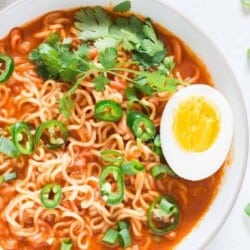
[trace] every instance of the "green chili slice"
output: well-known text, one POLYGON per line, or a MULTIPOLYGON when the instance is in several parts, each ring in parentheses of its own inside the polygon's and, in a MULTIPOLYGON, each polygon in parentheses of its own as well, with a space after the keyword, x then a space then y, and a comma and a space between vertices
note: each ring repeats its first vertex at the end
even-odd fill
POLYGON ((145 169, 143 165, 139 162, 134 160, 131 161, 126 163, 121 166, 121 169, 122 173, 126 174, 127 175, 133 175, 138 173, 144 170, 145 169))
POLYGON ((100 191, 103 198, 108 204, 113 205, 120 204, 124 197, 124 178, 121 171, 119 167, 113 166, 107 166, 102 172, 100 178, 100 191), (114 185, 116 186, 115 191, 112 190, 114 185))
POLYGON ((3 83, 7 81, 11 76, 14 70, 14 63, 13 59, 5 55, 0 53, 0 83, 3 83))
POLYGON ((62 197, 62 189, 60 185, 58 184, 48 184, 41 189, 40 194, 40 198, 42 203, 45 208, 49 208, 52 209, 56 207, 61 201, 62 197))
POLYGON ((164 175, 167 175, 168 174, 172 176, 176 176, 176 175, 171 168, 167 165, 163 164, 160 164, 155 166, 150 170, 151 174, 155 180, 159 178, 164 175))
POLYGON ((117 240, 118 240, 118 234, 117 230, 115 230, 111 228, 107 230, 102 239, 102 243, 103 242, 110 245, 115 245, 117 240))
POLYGON ((70 239, 66 239, 61 242, 60 250, 71 250, 73 246, 72 240, 70 239))
POLYGON ((31 154, 34 150, 34 142, 33 135, 31 134, 29 125, 25 122, 18 122, 13 125, 12 125, 10 129, 12 136, 13 143, 14 143, 19 153, 24 154, 31 154))
POLYGON ((142 140, 143 141, 148 141, 154 138, 156 131, 155 127, 153 123, 149 118, 149 117, 140 112, 136 111, 129 111, 127 114, 127 124, 130 129, 137 138, 142 140))
POLYGON ((37 145, 41 144, 40 143, 41 138, 44 142, 47 148, 52 149, 56 149, 60 147, 64 144, 66 143, 69 133, 67 128, 66 125, 59 121, 55 120, 48 120, 50 121, 43 122, 37 129, 35 133, 35 144, 37 145))
POLYGON ((115 122, 120 120, 122 116, 122 108, 120 104, 112 100, 102 100, 98 102, 97 102, 95 106, 95 118, 100 121, 115 122))
POLYGON ((119 151, 115 150, 103 150, 102 152, 101 150, 101 155, 102 159, 108 163, 113 163, 111 164, 119 165, 123 163, 124 159, 124 158, 123 154, 119 151))
POLYGON ((148 225, 152 232, 157 235, 163 235, 168 232, 176 228, 179 223, 180 214, 180 210, 179 207, 176 202, 172 197, 166 196, 159 196, 151 203, 149 208, 147 214, 148 225))

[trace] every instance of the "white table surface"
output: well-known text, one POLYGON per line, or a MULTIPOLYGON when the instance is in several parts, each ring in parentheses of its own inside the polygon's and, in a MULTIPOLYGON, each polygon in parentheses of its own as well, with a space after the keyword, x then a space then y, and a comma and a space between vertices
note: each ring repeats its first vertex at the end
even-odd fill
MULTIPOLYGON (((246 56, 246 51, 249 46, 250 48, 250 10, 247 14, 241 7, 240 0, 164 0, 170 5, 187 17, 194 23, 202 28, 214 41, 222 52, 226 57, 238 80, 241 88, 246 106, 248 110, 248 117, 250 117, 250 59, 248 63, 246 56)), ((250 200, 250 167, 248 166, 240 194, 228 219, 219 232, 206 249, 207 250, 250 250, 250 219, 243 212, 245 206, 250 200)), ((8 4, 13 2, 16 0, 0 0, 0 9, 4 7, 8 4)))

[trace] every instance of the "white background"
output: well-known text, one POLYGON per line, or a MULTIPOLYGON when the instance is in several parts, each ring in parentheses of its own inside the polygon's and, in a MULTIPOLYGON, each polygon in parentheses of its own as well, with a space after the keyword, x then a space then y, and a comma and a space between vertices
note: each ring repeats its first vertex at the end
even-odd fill
MULTIPOLYGON (((227 59, 237 78, 242 91, 246 107, 247 107, 248 117, 250 117, 250 60, 247 60, 246 53, 247 48, 250 47, 250 9, 248 13, 241 8, 240 0, 165 0, 167 4, 174 8, 192 22, 197 25, 212 38, 227 59)), ((243 212, 244 208, 249 201, 250 203, 250 169, 248 167, 239 197, 228 219, 215 238, 205 250, 250 250, 250 219, 243 212)), ((16 0, 0 0, 0 9, 8 4, 16 0)))

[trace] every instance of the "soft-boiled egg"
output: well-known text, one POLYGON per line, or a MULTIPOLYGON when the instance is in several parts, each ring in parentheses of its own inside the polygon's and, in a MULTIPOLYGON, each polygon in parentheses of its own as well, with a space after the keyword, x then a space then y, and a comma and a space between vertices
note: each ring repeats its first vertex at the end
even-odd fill
POLYGON ((212 175, 222 166, 230 150, 233 133, 233 115, 229 104, 225 97, 214 88, 204 84, 196 84, 181 89, 172 96, 166 105, 164 109, 160 127, 160 134, 162 149, 165 159, 176 174, 181 177, 192 181, 203 179, 212 175))

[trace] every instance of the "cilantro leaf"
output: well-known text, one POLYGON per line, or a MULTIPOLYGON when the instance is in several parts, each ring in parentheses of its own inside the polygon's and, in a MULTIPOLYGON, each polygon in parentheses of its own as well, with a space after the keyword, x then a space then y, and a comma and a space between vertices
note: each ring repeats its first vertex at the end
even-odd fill
MULTIPOLYGON (((75 26, 78 31, 78 37, 83 40, 88 41, 94 41, 95 45, 100 52, 108 48, 116 48, 120 43, 126 51, 132 51, 133 55, 133 59, 137 61, 146 68, 150 68, 152 66, 159 65, 164 59, 166 52, 163 42, 159 40, 152 24, 148 18, 145 23, 143 22, 135 16, 127 17, 121 17, 115 18, 114 22, 110 15, 106 11, 99 7, 89 8, 81 10, 76 13, 76 19, 75 26)), ((125 1, 114 7, 120 11, 126 10, 123 8, 130 5, 130 1, 125 1)))
POLYGON ((145 24, 143 27, 143 33, 145 37, 142 42, 141 45, 141 49, 145 52, 151 56, 153 56, 158 52, 164 50, 164 47, 162 41, 158 40, 154 29, 152 23, 149 19, 147 19, 145 24))
POLYGON ((116 38, 112 37, 103 37, 105 38, 100 38, 96 40, 94 44, 98 50, 100 52, 104 51, 106 48, 117 47, 118 43, 118 40, 116 38))
POLYGON ((158 87, 164 86, 164 85, 166 81, 166 76, 157 71, 155 71, 153 72, 148 74, 147 79, 148 83, 152 85, 153 86, 160 86, 158 87))
POLYGON ((136 93, 136 88, 134 87, 129 87, 131 88, 127 88, 125 91, 125 96, 128 101, 137 101, 138 99, 136 93))
POLYGON ((87 71, 89 68, 89 64, 88 60, 86 56, 86 49, 84 46, 80 46, 78 50, 74 52, 70 50, 71 48, 71 44, 65 43, 60 43, 60 34, 52 33, 46 40, 44 43, 40 44, 38 48, 31 52, 29 56, 29 60, 33 61, 37 66, 37 70, 39 75, 45 79, 59 79, 65 82, 70 82, 74 81, 79 73, 87 71))
POLYGON ((134 33, 135 35, 140 33, 144 24, 140 19, 133 15, 134 16, 128 17, 120 17, 116 18, 114 24, 111 26, 110 31, 111 34, 119 36, 122 35, 120 31, 125 30, 131 33, 134 33))
POLYGON ((102 65, 105 69, 110 69, 114 68, 117 62, 117 57, 118 53, 116 48, 107 48, 101 53, 100 54, 99 59, 102 65))
POLYGON ((113 9, 114 12, 119 12, 123 13, 129 11, 131 8, 131 2, 127 0, 128 1, 124 1, 116 5, 113 9))
POLYGON ((94 84, 94 87, 96 91, 103 91, 105 89, 105 85, 109 84, 110 82, 110 81, 102 72, 102 74, 98 76, 93 80, 94 84))
POLYGON ((149 73, 147 77, 147 80, 150 85, 151 86, 158 91, 163 92, 167 91, 172 92, 176 91, 177 85, 179 82, 179 80, 171 77, 167 77, 160 72, 158 71, 154 71, 156 72, 149 73))
POLYGON ((148 84, 147 77, 143 74, 142 74, 135 79, 136 85, 136 87, 140 92, 150 96, 155 92, 153 88, 148 84))
POLYGON ((58 33, 51 33, 46 39, 46 43, 47 43, 53 46, 57 46, 59 44, 60 40, 60 34, 58 33))
POLYGON ((111 26, 110 32, 112 35, 116 35, 120 37, 123 46, 125 50, 132 51, 133 53, 133 59, 139 62, 146 68, 156 65, 160 64, 163 60, 166 54, 166 50, 163 43, 157 37, 156 33, 152 24, 148 18, 145 23, 144 23, 136 17, 134 16, 128 18, 123 17, 115 19, 115 24, 111 26))
POLYGON ((162 63, 159 65, 158 70, 163 74, 169 75, 171 73, 175 66, 175 63, 173 59, 173 56, 167 56, 169 57, 165 57, 162 63))
POLYGON ((59 100, 59 110, 60 114, 62 114, 65 118, 69 118, 70 117, 72 112, 74 108, 74 104, 73 100, 68 96, 70 95, 64 94, 59 100))
POLYGON ((39 59, 36 61, 35 61, 38 65, 39 66, 43 67, 44 71, 45 74, 46 72, 46 79, 52 78, 53 79, 57 78, 58 74, 60 70, 60 66, 59 51, 51 45, 47 43, 43 43, 38 47, 39 59))
POLYGON ((155 32, 154 28, 150 20, 148 18, 143 26, 142 31, 142 38, 139 44, 137 44, 133 58, 141 63, 145 68, 149 68, 151 66, 160 64, 164 58, 166 53, 163 42, 158 39, 155 32))
POLYGON ((89 47, 85 44, 80 45, 77 49, 77 50, 74 51, 75 56, 80 57, 86 59, 87 59, 87 58, 89 51, 89 47))
POLYGON ((109 29, 112 24, 111 18, 101 7, 97 7, 93 8, 88 7, 77 12, 75 17, 77 21, 76 23, 75 21, 75 26, 78 30, 78 37, 83 40, 87 41, 88 40, 95 40, 109 35, 109 29))
POLYGON ((110 32, 112 35, 117 36, 120 41, 125 49, 129 51, 133 50, 140 41, 139 37, 144 23, 135 16, 131 16, 130 18, 126 17, 120 17, 116 19, 114 25, 111 26, 110 32))

